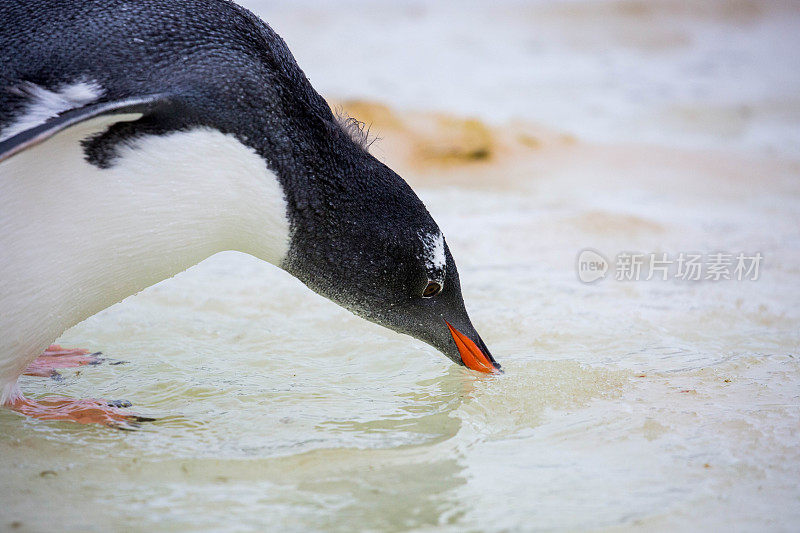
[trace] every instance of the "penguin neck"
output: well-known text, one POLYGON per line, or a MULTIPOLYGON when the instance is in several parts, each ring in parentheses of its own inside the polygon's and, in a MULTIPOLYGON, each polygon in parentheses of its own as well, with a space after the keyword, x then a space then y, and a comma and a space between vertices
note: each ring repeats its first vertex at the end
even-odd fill
POLYGON ((110 168, 98 168, 87 163, 75 139, 84 138, 92 131, 71 131, 47 143, 47 150, 37 147, 14 158, 9 177, 2 180, 2 188, 11 188, 5 198, 17 198, 16 204, 3 208, 5 232, 16 233, 3 248, 14 247, 11 256, 12 279, 19 281, 20 292, 11 304, 17 307, 36 307, 59 319, 45 335, 48 343, 71 326, 145 288, 170 277, 222 250, 242 250, 279 266, 288 251, 289 229, 282 189, 262 158, 231 136, 209 129, 199 129, 140 138, 119 148, 110 168))

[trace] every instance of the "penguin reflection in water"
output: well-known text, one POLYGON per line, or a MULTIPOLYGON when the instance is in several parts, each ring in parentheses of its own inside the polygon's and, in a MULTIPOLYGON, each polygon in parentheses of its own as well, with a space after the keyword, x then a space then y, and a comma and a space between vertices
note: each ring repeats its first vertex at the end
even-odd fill
POLYGON ((284 269, 318 293, 366 319, 429 343, 457 363, 488 374, 501 370, 469 320, 462 298, 457 269, 443 234, 415 193, 397 174, 369 154, 361 132, 338 121, 322 97, 311 86, 282 39, 271 28, 248 11, 226 0, 94 0, 75 2, 20 0, 0 3, 0 251, 0 309, 0 404, 30 416, 127 427, 137 418, 110 401, 24 398, 16 383, 21 374, 47 375, 56 368, 96 362, 95 356, 50 345, 63 331, 96 313, 223 250, 241 250, 284 269))

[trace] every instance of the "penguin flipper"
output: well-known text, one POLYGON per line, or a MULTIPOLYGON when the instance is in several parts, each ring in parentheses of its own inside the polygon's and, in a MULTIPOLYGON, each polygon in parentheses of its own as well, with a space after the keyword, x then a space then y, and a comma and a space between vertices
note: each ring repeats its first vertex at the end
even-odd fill
POLYGON ((64 130, 95 118, 106 116, 118 116, 119 121, 134 121, 152 112, 157 108, 166 105, 169 96, 163 95, 152 95, 141 97, 137 97, 116 101, 99 103, 65 111, 57 116, 14 135, 0 142, 0 163, 22 152, 43 142, 64 130))

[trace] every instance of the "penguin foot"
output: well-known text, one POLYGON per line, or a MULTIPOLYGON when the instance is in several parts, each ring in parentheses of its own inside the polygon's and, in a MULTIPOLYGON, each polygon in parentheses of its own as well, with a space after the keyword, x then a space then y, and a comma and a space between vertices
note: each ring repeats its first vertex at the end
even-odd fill
POLYGON ((140 416, 124 411, 120 408, 131 406, 130 402, 123 400, 110 401, 95 399, 76 400, 62 397, 52 397, 36 400, 20 397, 13 402, 9 404, 9 408, 24 415, 43 420, 62 420, 76 422, 80 424, 101 424, 118 430, 138 430, 141 422, 149 422, 156 420, 153 418, 140 416))
POLYGON ((104 361, 100 356, 102 352, 91 353, 87 350, 81 349, 65 349, 58 345, 51 345, 47 350, 28 366, 24 372, 25 375, 44 377, 58 377, 57 368, 71 368, 86 365, 91 365, 98 364, 104 361))

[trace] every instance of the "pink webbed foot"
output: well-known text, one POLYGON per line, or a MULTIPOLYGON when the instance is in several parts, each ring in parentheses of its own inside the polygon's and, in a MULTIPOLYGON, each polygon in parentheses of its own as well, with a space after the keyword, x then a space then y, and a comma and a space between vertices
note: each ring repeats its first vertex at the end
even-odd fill
POLYGON ((130 402, 124 401, 107 401, 95 399, 76 400, 62 397, 52 397, 36 400, 20 397, 7 407, 24 415, 43 420, 60 420, 76 422, 82 424, 102 424, 113 428, 125 430, 133 430, 139 427, 139 422, 153 421, 156 419, 135 415, 122 410, 121 408, 131 406, 130 402))
POLYGON ((57 377, 56 369, 63 368, 72 368, 92 364, 98 364, 105 359, 99 358, 100 352, 90 354, 88 350, 80 349, 65 349, 58 345, 51 345, 47 350, 28 366, 24 372, 25 375, 44 377, 54 376, 57 377))
MULTIPOLYGON (((46 420, 62 420, 76 422, 82 424, 102 424, 113 428, 129 430, 139 428, 139 422, 153 421, 156 419, 136 415, 125 411, 121 408, 130 407, 131 403, 123 400, 109 401, 94 399, 76 400, 63 397, 51 397, 38 400, 33 400, 20 396, 5 406, 15 411, 30 417, 46 420)), ((99 357, 101 352, 91 353, 83 349, 66 349, 58 345, 52 345, 25 369, 24 374, 33 376, 61 378, 56 369, 98 364, 106 359, 99 357)), ((110 364, 119 364, 123 361, 115 361, 110 364)))

